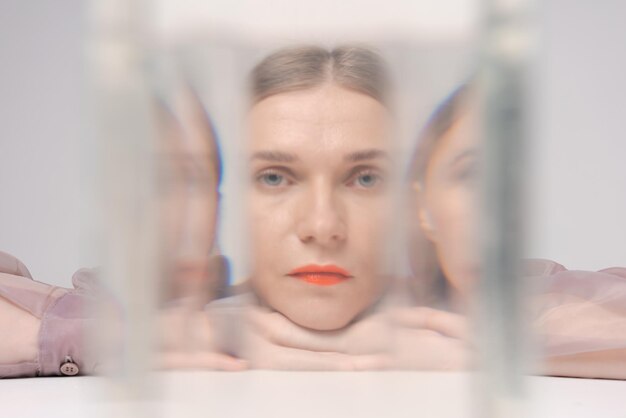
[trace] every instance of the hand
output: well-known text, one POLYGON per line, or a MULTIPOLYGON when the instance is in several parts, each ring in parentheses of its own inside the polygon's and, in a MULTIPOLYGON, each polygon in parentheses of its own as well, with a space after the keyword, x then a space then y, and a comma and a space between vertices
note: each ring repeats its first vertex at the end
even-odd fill
POLYGON ((394 367, 402 369, 437 370, 462 370, 468 368, 472 355, 471 345, 469 343, 469 330, 467 319, 461 315, 425 307, 411 307, 409 308, 400 308, 390 312, 389 316, 394 326, 394 367))
POLYGON ((245 311, 242 345, 242 357, 249 361, 251 367, 256 368, 286 370, 333 370, 338 371, 384 369, 390 364, 389 350, 390 329, 384 315, 371 315, 343 329, 334 331, 318 331, 307 329, 297 325, 278 312, 273 312, 265 308, 251 306, 245 311))
POLYGON ((169 369, 211 369, 229 371, 245 370, 248 366, 245 361, 221 352, 216 343, 215 322, 203 307, 222 291, 227 282, 228 266, 226 260, 219 255, 206 260, 201 258, 184 260, 179 257, 176 261, 176 267, 171 276, 169 305, 159 311, 158 330, 160 341, 158 357, 158 367, 169 369))
POLYGON ((168 369, 208 369, 228 371, 238 371, 247 369, 247 362, 229 355, 220 352, 215 343, 215 336, 214 327, 210 317, 206 312, 189 308, 185 305, 161 309, 158 320, 159 348, 158 357, 158 367, 168 369))

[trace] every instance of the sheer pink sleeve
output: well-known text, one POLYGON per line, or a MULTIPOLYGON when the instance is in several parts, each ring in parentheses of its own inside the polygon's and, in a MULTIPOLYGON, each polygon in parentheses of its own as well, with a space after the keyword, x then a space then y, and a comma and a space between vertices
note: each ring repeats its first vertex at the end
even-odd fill
MULTIPOLYGON (((85 331, 92 327, 95 319, 88 308, 94 303, 96 296, 96 278, 93 270, 79 270, 72 278, 74 289, 69 289, 53 286, 33 280, 24 266, 16 259, 4 253, 0 253, 0 297, 4 298, 16 306, 28 312, 41 321, 38 337, 38 356, 30 361, 13 364, 0 364, 0 377, 13 377, 85 374, 93 373, 96 365, 93 357, 86 352, 84 341, 85 331)), ((2 332, 14 332, 18 330, 2 330, 2 332)))
POLYGON ((26 267, 21 261, 14 257, 9 254, 0 251, 0 273, 5 273, 13 275, 21 276, 29 278, 33 278, 26 267))
POLYGON ((540 262, 534 267, 535 273, 532 277, 534 289, 539 293, 533 298, 534 310, 533 330, 538 339, 543 354, 548 357, 587 353, 609 350, 626 350, 626 268, 610 268, 595 272, 567 270, 554 262, 540 262))

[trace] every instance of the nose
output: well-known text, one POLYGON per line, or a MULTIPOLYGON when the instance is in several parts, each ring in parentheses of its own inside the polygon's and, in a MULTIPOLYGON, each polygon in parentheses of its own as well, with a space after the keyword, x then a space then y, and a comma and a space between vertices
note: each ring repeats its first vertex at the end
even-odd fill
POLYGON ((347 234, 344 211, 341 204, 339 196, 334 195, 332 188, 322 185, 318 185, 308 192, 299 207, 298 222, 296 228, 296 232, 300 240, 304 243, 316 243, 319 245, 328 247, 336 246, 341 243, 347 238, 347 234))

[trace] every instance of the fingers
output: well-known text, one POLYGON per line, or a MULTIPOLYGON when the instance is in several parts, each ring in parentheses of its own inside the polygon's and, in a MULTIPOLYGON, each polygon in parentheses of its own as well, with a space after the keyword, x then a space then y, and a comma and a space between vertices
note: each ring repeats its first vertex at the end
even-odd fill
POLYGON ((364 355, 352 356, 352 363, 354 371, 381 370, 385 370, 391 368, 393 364, 393 357, 388 354, 375 354, 373 355, 364 355))
POLYGON ((410 308, 404 308, 398 309, 391 314, 392 320, 398 325, 415 328, 422 328, 432 330, 449 337, 465 340, 469 339, 469 333, 467 319, 461 315, 425 307, 414 307, 410 308))
POLYGON ((248 326, 242 353, 242 357, 250 361, 250 367, 260 369, 314 371, 346 371, 387 369, 391 363, 388 355, 365 350, 352 352, 347 351, 349 346, 359 345, 357 341, 349 341, 356 338, 360 340, 364 331, 372 327, 355 330, 351 327, 336 331, 315 331, 298 326, 281 314, 265 309, 256 307, 248 310, 246 317, 248 326))
POLYGON ((255 355, 256 358, 250 361, 251 368, 293 371, 343 371, 376 370, 384 369, 388 368, 391 362, 387 356, 383 355, 369 355, 353 356, 341 353, 331 352, 318 352, 279 346, 275 346, 270 350, 263 350, 255 355))
POLYGON ((342 371, 353 370, 352 364, 346 355, 338 353, 315 352, 278 346, 275 346, 272 353, 266 351, 259 353, 251 363, 252 368, 263 369, 301 371, 321 371, 325 370, 330 371, 342 371))
POLYGON ((471 356, 471 352, 468 346, 459 339, 451 338, 442 335, 434 331, 423 329, 417 329, 405 328, 398 331, 396 338, 396 343, 394 357, 394 367, 400 369, 426 370, 437 371, 461 370, 469 367, 471 356))
POLYGON ((187 352, 170 352, 160 354, 158 362, 158 368, 165 369, 198 369, 228 371, 240 371, 245 370, 249 367, 247 361, 230 356, 225 354, 212 352, 197 352, 193 353, 187 352))
POLYGON ((239 371, 249 368, 246 361, 220 352, 213 346, 212 335, 214 331, 209 317, 205 312, 188 310, 183 308, 176 307, 161 312, 159 317, 160 341, 157 367, 164 369, 203 369, 229 371, 239 371))

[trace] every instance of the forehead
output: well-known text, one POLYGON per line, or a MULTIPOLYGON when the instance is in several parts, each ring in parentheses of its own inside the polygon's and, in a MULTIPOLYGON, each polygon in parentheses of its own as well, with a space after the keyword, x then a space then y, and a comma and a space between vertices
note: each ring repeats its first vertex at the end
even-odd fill
POLYGON ((212 130, 208 124, 205 126, 200 122, 183 124, 170 115, 162 125, 160 148, 161 152, 166 154, 177 155, 182 154, 184 155, 213 158, 216 152, 215 145, 215 138, 212 130))
POLYGON ((264 99, 253 106, 249 115, 248 133, 249 149, 254 150, 265 149, 269 147, 283 149, 293 153, 309 152, 353 150, 359 148, 388 148, 390 140, 390 119, 387 109, 378 101, 366 95, 337 86, 332 83, 313 89, 278 94, 264 99))
POLYGON ((428 172, 439 171, 444 168, 458 156, 469 150, 479 147, 479 143, 477 135, 477 119, 475 113, 471 111, 466 111, 456 119, 448 130, 437 140, 428 163, 428 172))

